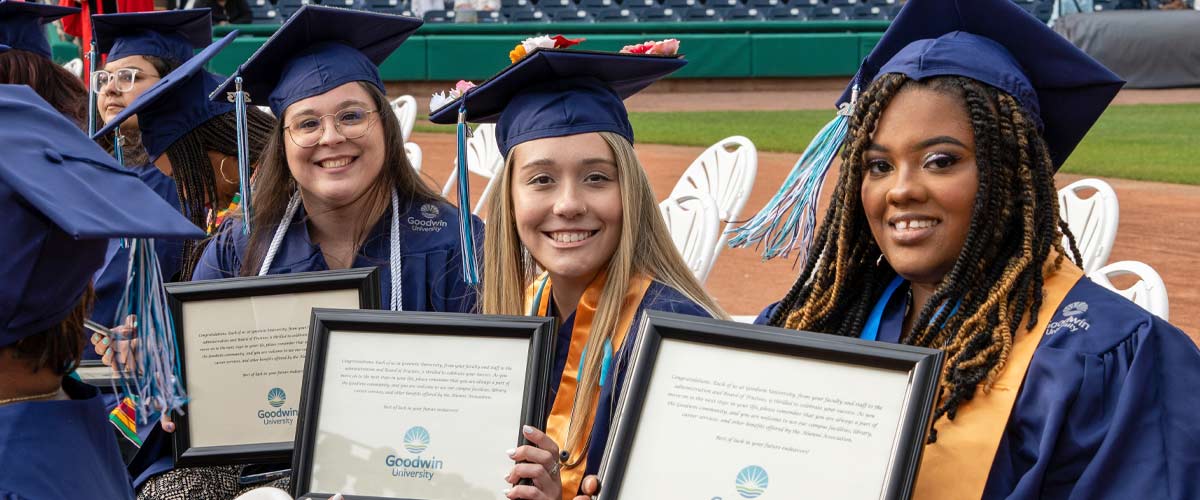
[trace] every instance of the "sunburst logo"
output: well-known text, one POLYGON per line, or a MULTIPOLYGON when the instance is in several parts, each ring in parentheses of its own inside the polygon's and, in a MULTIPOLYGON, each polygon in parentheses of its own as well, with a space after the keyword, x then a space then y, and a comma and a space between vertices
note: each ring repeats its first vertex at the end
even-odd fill
POLYGON ((411 453, 415 454, 419 454, 425 451, 428 447, 430 443, 430 436, 427 430, 420 426, 416 426, 409 429, 404 436, 404 448, 411 453))
POLYGON ((275 408, 278 408, 284 405, 286 401, 286 393, 280 388, 277 387, 270 390, 267 395, 267 401, 269 405, 275 408))
POLYGON ((768 486, 768 475, 764 468, 755 465, 744 467, 737 475, 735 483, 738 494, 743 498, 752 499, 756 498, 763 494, 768 486))

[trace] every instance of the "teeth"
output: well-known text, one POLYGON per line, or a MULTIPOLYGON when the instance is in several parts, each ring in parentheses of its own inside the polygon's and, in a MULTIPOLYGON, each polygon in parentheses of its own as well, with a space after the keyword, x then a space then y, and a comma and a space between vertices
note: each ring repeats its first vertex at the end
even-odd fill
POLYGON ((551 233, 551 237, 557 242, 564 243, 571 243, 581 241, 590 237, 592 233, 589 231, 585 232, 557 232, 551 233))
POLYGON ((896 230, 920 229, 933 227, 939 224, 939 221, 931 219, 923 219, 921 220, 903 221, 899 221, 895 224, 896 230))
POLYGON ((352 160, 348 158, 339 159, 327 160, 317 163, 322 168, 328 169, 341 167, 349 164, 352 160))

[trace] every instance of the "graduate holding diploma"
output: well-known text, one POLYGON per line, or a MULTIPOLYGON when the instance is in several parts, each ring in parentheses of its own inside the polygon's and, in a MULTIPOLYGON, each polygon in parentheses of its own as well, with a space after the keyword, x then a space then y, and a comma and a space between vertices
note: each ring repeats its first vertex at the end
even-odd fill
POLYGON ((931 430, 916 481, 914 499, 1122 499, 1135 498, 1180 499, 1200 497, 1200 398, 1200 352, 1183 332, 1118 295, 1086 279, 1075 263, 1079 255, 1059 213, 1053 176, 1124 83, 1118 77, 1008 0, 910 0, 865 62, 843 100, 853 100, 837 189, 793 290, 759 318, 775 326, 943 349, 947 353, 931 430))
POLYGON ((632 147, 633 132, 622 100, 683 66, 686 61, 673 56, 677 41, 663 44, 670 54, 659 56, 582 52, 552 49, 532 51, 496 76, 431 114, 434 123, 455 123, 462 106, 466 122, 497 122, 496 135, 505 159, 496 194, 490 198, 482 292, 484 314, 553 315, 560 319, 549 399, 552 403, 546 431, 524 428, 524 435, 533 443, 509 451, 517 464, 506 479, 513 484, 529 478, 533 485, 516 485, 506 492, 507 498, 540 499, 573 498, 584 474, 596 471, 602 456, 641 312, 653 309, 710 317, 727 316, 694 278, 671 241, 645 173, 632 147))

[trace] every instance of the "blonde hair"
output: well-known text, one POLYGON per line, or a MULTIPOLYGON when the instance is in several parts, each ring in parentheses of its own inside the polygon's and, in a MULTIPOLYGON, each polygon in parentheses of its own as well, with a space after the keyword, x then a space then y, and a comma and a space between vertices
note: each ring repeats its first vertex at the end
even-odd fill
MULTIPOLYGON (((647 177, 630 143, 622 136, 609 132, 598 132, 614 153, 622 208, 622 232, 616 249, 608 264, 606 281, 599 300, 591 334, 588 339, 582 377, 572 413, 585 415, 583 419, 572 418, 566 443, 559 443, 563 450, 574 450, 586 437, 592 423, 592 402, 597 396, 604 344, 615 336, 621 308, 630 278, 636 274, 644 274, 676 290, 718 318, 727 319, 728 315, 707 293, 691 272, 675 247, 660 213, 647 177)), ((488 223, 485 229, 487 250, 484 254, 484 270, 482 284, 482 309, 485 314, 524 315, 524 291, 533 283, 539 272, 537 264, 520 242, 515 221, 512 188, 515 155, 509 153, 499 180, 500 186, 488 202, 488 223)))

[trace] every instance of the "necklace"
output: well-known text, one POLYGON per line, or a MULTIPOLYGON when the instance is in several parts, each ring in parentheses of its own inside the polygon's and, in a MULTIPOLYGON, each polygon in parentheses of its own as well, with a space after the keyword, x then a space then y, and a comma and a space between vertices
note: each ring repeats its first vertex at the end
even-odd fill
POLYGON ((0 399, 0 405, 43 399, 49 398, 55 396, 59 393, 60 389, 56 388, 55 390, 46 393, 27 396, 22 396, 5 399, 0 399))

